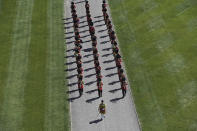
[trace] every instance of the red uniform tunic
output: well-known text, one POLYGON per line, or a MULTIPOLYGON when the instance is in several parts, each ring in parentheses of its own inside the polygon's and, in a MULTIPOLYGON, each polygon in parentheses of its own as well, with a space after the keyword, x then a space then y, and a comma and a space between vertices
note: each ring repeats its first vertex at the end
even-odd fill
POLYGON ((92 26, 90 26, 89 31, 91 32, 95 32, 95 28, 92 26))
POLYGON ((125 90, 127 89, 126 86, 129 85, 125 82, 122 82, 121 87, 124 91, 125 90))
POLYGON ((98 86, 98 90, 101 91, 102 91, 102 89, 103 83, 101 81, 98 86))

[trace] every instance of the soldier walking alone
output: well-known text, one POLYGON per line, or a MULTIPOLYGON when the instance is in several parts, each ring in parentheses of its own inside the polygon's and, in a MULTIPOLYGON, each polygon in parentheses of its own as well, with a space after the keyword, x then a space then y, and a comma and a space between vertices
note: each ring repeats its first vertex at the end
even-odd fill
POLYGON ((105 117, 104 114, 105 116, 106 110, 106 104, 105 106, 103 99, 100 104, 98 109, 100 114, 101 114, 101 119, 102 121, 105 117))

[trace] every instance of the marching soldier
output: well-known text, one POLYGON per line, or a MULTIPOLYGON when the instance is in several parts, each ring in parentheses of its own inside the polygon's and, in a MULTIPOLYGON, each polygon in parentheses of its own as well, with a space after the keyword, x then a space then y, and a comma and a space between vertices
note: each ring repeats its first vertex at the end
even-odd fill
POLYGON ((122 97, 124 98, 126 94, 127 87, 125 86, 129 85, 124 81, 125 82, 121 82, 121 87, 123 96, 122 97))
POLYGON ((83 81, 79 81, 78 84, 79 95, 81 96, 83 94, 83 90, 84 86, 83 85, 83 81))
POLYGON ((100 78, 98 85, 98 96, 101 97, 102 97, 102 88, 103 84, 100 78))
POLYGON ((106 113, 106 104, 105 106, 103 99, 100 104, 98 109, 100 114, 101 114, 101 120, 102 120, 106 117, 104 116, 106 113))

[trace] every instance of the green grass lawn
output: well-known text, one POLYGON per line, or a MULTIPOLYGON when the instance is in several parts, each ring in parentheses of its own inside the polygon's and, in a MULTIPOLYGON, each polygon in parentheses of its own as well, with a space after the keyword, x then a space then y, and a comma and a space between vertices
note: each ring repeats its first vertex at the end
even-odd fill
POLYGON ((23 131, 30 130, 34 131, 45 130, 55 130, 62 131, 69 130, 70 126, 69 117, 68 113, 69 109, 66 93, 64 65, 64 43, 63 20, 62 22, 63 14, 63 0, 55 0, 57 1, 49 0, 0 0, 0 43, 0 130, 12 131, 14 130, 23 131))
POLYGON ((159 0, 109 0, 113 20, 120 44, 121 50, 129 78, 132 88, 136 106, 143 131, 197 131, 197 59, 197 0, 167 0, 163 1, 159 0))
MULTIPOLYGON (((14 22, 13 20, 15 19, 16 4, 15 0, 14 2, 11 0, 7 0, 7 1, 3 3, 1 0, 0 16, 1 20, 0 21, 0 30, 1 28, 0 35, 0 70, 0 104, 1 105, 2 105, 3 97, 3 86, 5 83, 5 82, 7 75, 7 68, 9 60, 10 55, 10 51, 12 43, 12 41, 11 37, 13 29, 12 29, 14 22), (11 10, 7 8, 12 8, 11 10), (5 15, 6 13, 10 15, 5 15), (1 5, 4 4, 4 6, 1 5)), ((1 106, 0 106, 0 107, 1 110, 1 106)))

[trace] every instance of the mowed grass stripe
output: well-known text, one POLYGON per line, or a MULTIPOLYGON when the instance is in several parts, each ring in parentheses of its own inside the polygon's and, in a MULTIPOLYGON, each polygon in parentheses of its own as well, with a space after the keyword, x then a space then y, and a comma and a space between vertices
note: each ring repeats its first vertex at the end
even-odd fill
POLYGON ((196 5, 193 4, 185 10, 188 2, 194 2, 193 0, 179 1, 163 1, 147 0, 139 1, 135 0, 131 1, 127 0, 122 1, 109 1, 110 3, 113 19, 120 42, 121 50, 123 53, 123 57, 127 68, 129 80, 132 85, 133 92, 137 109, 142 125, 143 130, 150 131, 155 131, 153 130, 162 131, 171 130, 176 131, 197 130, 196 120, 197 98, 196 92, 197 92, 196 84, 197 79, 196 66, 196 57, 197 53, 195 43, 197 42, 195 26, 197 25, 190 22, 197 18, 195 11, 197 10, 196 5), (129 25, 132 30, 128 30, 129 25), (180 7, 185 7, 180 10, 179 11, 180 7), (129 23, 125 23, 126 20, 129 23))
POLYGON ((24 126, 24 130, 26 130, 39 131, 44 129, 45 107, 45 103, 46 79, 47 75, 46 70, 47 48, 48 37, 47 20, 47 8, 48 0, 34 0, 34 6, 33 10, 32 19, 31 43, 29 51, 29 55, 28 70, 27 75, 26 84, 24 92, 24 120, 23 122, 24 126))
POLYGON ((0 0, 0 11, 1 13, 2 1, 2 0, 0 0))
POLYGON ((134 92, 133 93, 135 101, 137 111, 139 116, 140 122, 142 122, 142 127, 144 130, 144 125, 145 127, 149 124, 145 125, 144 123, 144 118, 148 119, 151 123, 155 123, 155 125, 160 125, 159 127, 155 126, 154 126, 153 130, 156 130, 161 128, 165 130, 166 128, 165 120, 163 114, 162 109, 160 106, 154 91, 150 88, 143 88, 146 87, 152 87, 151 79, 148 76, 148 75, 144 69, 143 71, 145 60, 140 56, 142 52, 142 51, 138 49, 136 39, 137 39, 134 33, 132 25, 129 22, 129 17, 127 16, 128 14, 129 9, 125 9, 125 5, 120 1, 110 1, 110 5, 114 4, 111 9, 113 20, 114 20, 119 39, 120 43, 121 50, 123 54, 123 58, 126 64, 127 73, 129 77, 129 80, 132 86, 134 92), (140 101, 138 101, 142 99, 136 99, 136 95, 135 91, 136 89, 134 88, 133 81, 134 77, 135 79, 136 80, 141 79, 145 80, 143 82, 141 81, 140 85, 137 90, 141 92, 142 96, 139 97, 143 98, 148 101, 144 102, 148 104, 142 106, 146 106, 146 108, 141 107, 140 101), (147 114, 143 113, 145 108, 148 112, 152 113, 147 115, 147 114), (114 11, 113 7, 117 5, 117 6, 114 11), (119 17, 115 17, 119 12, 119 17), (134 71, 138 72, 134 74, 133 73, 134 71), (131 66, 135 64, 135 66, 133 67, 131 66), (129 67, 133 68, 131 70, 129 67), (126 20, 128 23, 125 23, 126 20), (131 75, 135 75, 136 76, 131 76, 131 75))
POLYGON ((3 93, 4 97, 3 100, 1 115, 1 121, 2 123, 1 128, 4 130, 22 130, 22 124, 24 107, 24 89, 26 77, 28 58, 28 51, 30 43, 31 35, 30 36, 31 30, 31 20, 33 4, 33 0, 18 0, 17 3, 17 16, 15 22, 16 22, 14 27, 13 40, 10 59, 9 60, 8 72, 8 76, 3 93))
MULTIPOLYGON (((9 62, 9 58, 11 54, 10 51, 11 53, 12 42, 13 28, 15 24, 14 21, 16 18, 16 7, 17 9, 16 1, 10 0, 5 0, 3 8, 1 8, 0 15, 1 20, 0 21, 0 30, 1 28, 0 37, 0 57, 0 105, 2 105, 3 101, 3 90, 5 86, 6 82, 7 75, 9 62)), ((0 111, 1 113, 2 106, 0 106, 0 111)), ((1 120, 1 115, 0 118, 1 120)))
POLYGON ((55 130, 62 131, 69 130, 69 124, 68 107, 68 103, 66 99, 65 87, 64 80, 65 76, 64 75, 64 36, 62 20, 61 21, 63 14, 63 1, 61 0, 49 0, 48 5, 48 22, 49 34, 47 56, 48 56, 47 63, 47 73, 48 79, 47 77, 46 99, 47 105, 46 103, 45 120, 45 130, 48 131, 52 130, 51 131, 55 130))

